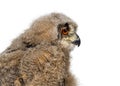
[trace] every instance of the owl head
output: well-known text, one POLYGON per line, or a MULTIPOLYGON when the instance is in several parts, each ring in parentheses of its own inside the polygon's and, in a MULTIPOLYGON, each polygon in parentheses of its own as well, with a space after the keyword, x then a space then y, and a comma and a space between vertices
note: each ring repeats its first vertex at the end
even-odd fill
POLYGON ((60 43, 64 48, 68 48, 70 50, 74 48, 76 46, 74 45, 80 46, 81 41, 80 40, 79 36, 77 35, 76 30, 77 28, 70 23, 72 22, 65 22, 67 23, 59 24, 58 27, 58 39, 60 43))
POLYGON ((79 46, 81 42, 79 37, 76 32, 77 30, 77 24, 72 20, 68 17, 63 14, 59 13, 51 13, 51 14, 41 17, 34 21, 30 28, 23 33, 21 38, 22 38, 23 43, 29 44, 31 45, 44 44, 54 43, 54 42, 60 45, 62 46, 60 47, 71 49, 76 45, 79 46))

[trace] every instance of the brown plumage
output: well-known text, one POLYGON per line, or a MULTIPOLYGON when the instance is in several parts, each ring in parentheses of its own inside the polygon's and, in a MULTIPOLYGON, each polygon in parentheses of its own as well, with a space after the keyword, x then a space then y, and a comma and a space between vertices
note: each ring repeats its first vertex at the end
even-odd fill
POLYGON ((76 23, 66 16, 60 13, 53 13, 48 15, 41 17, 33 22, 29 29, 28 29, 22 34, 14 40, 13 41, 11 45, 2 53, 0 55, 0 86, 76 86, 76 83, 74 78, 72 74, 70 73, 69 68, 70 62, 70 58, 69 54, 75 45, 80 45, 80 41, 79 37, 76 33, 76 29, 77 27, 76 23))

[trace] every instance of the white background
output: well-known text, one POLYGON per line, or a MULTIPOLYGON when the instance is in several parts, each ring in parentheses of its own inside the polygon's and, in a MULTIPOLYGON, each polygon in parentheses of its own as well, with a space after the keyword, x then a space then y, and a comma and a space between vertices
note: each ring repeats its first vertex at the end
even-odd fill
POLYGON ((78 33, 82 41, 82 43, 80 47, 79 48, 75 48, 73 52, 72 53, 72 59, 71 70, 77 78, 79 86, 120 86, 120 1, 118 0, 0 0, 0 52, 2 52, 6 47, 10 45, 11 41, 15 38, 26 29, 29 27, 33 20, 42 15, 47 14, 53 12, 61 12, 72 18, 72 19, 76 21, 79 26, 78 29, 78 33))

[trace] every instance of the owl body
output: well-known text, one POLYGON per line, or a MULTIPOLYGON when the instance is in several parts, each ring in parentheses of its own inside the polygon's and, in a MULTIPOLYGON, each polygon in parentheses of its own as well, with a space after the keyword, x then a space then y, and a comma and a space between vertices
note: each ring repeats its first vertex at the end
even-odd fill
POLYGON ((45 16, 42 17, 36 20, 31 26, 31 27, 13 41, 11 45, 0 55, 0 86, 76 86, 76 83, 74 78, 70 72, 69 70, 70 60, 70 56, 69 56, 71 49, 72 51, 71 47, 77 44, 79 46, 80 42, 78 35, 77 35, 72 32, 75 32, 74 28, 78 27, 77 26, 75 22, 74 22, 69 18, 62 14, 58 13, 52 13, 52 14, 45 16), (67 32, 69 28, 69 32, 67 34, 67 32))

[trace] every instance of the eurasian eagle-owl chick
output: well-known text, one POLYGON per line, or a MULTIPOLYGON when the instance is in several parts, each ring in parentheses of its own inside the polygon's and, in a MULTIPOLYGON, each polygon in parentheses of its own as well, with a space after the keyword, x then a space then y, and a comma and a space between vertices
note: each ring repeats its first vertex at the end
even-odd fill
POLYGON ((0 55, 0 86, 76 86, 76 84, 74 78, 70 72, 69 73, 69 69, 70 61, 69 63, 70 58, 69 54, 75 45, 80 45, 80 39, 78 35, 76 33, 77 24, 69 18, 66 16, 60 13, 51 13, 51 14, 41 17, 33 22, 33 23, 28 30, 27 30, 13 41, 11 45, 2 53, 0 55))

